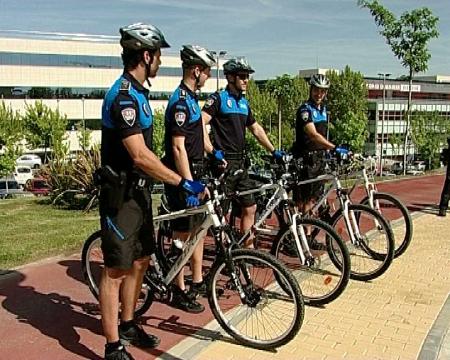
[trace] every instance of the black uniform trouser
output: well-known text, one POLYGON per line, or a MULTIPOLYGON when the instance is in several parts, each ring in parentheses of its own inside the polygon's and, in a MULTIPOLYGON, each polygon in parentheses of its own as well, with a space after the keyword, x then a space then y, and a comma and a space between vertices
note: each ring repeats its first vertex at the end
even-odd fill
POLYGON ((449 201, 450 199, 450 168, 448 165, 447 168, 445 180, 441 195, 439 207, 441 209, 447 210, 449 201))

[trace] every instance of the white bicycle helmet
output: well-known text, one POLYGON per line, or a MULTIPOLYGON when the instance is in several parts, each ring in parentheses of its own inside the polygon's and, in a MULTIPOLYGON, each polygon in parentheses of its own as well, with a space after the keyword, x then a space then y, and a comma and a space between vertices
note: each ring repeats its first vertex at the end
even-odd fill
POLYGON ((180 51, 180 57, 184 66, 200 65, 207 67, 213 67, 216 63, 215 59, 212 53, 206 49, 202 47, 195 45, 184 45, 180 51))
POLYGON ((330 87, 330 82, 326 76, 321 74, 316 74, 312 76, 310 80, 310 85, 318 88, 327 89, 330 87))
POLYGON ((162 48, 166 48, 170 47, 170 46, 165 39, 163 33, 156 27, 150 24, 136 23, 135 24, 129 25, 125 27, 120 28, 121 39, 120 42, 121 46, 125 49, 138 50, 143 49, 156 50, 162 48))

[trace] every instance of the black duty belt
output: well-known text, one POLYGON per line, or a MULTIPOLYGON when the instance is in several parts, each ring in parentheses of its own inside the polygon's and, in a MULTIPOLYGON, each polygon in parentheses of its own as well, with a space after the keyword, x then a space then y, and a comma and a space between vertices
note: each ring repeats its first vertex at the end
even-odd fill
POLYGON ((246 155, 245 152, 225 152, 225 159, 228 160, 238 160, 242 161, 244 160, 246 155))

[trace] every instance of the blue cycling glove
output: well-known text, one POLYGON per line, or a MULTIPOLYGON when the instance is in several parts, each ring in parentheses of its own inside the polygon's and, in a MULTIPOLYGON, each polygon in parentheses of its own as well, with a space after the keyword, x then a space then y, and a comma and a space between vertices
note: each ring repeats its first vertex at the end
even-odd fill
POLYGON ((200 202, 197 196, 192 194, 186 197, 186 203, 187 207, 195 207, 199 206, 200 202))
POLYGON ((281 160, 286 153, 284 151, 277 149, 275 149, 272 153, 273 158, 277 160, 281 160))
POLYGON ((205 185, 199 181, 195 181, 184 179, 182 179, 179 184, 178 187, 179 187, 190 194, 195 195, 204 192, 205 188, 205 185))
POLYGON ((349 154, 349 150, 346 148, 338 146, 336 146, 334 150, 337 154, 342 155, 347 155, 349 154))
POLYGON ((224 154, 225 153, 221 150, 219 150, 213 149, 212 154, 216 160, 221 161, 223 161, 225 157, 224 154))

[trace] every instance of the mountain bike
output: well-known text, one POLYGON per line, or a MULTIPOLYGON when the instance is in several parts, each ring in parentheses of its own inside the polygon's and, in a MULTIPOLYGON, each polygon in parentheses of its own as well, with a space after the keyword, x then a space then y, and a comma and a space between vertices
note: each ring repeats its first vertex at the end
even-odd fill
MULTIPOLYGON (((288 343, 298 332, 302 324, 304 315, 304 301, 298 284, 292 274, 272 255, 256 250, 239 249, 233 246, 236 242, 231 233, 226 231, 220 218, 222 212, 220 202, 222 198, 218 191, 221 184, 221 180, 213 180, 209 185, 211 196, 202 206, 154 216, 155 230, 160 222, 203 213, 204 220, 196 226, 184 244, 182 251, 167 271, 161 266, 158 258, 160 249, 151 255, 150 265, 144 276, 144 282, 136 310, 136 316, 148 310, 154 300, 170 303, 172 295, 172 281, 189 260, 196 246, 210 228, 213 236, 216 249, 216 256, 209 272, 207 295, 209 305, 216 320, 225 331, 240 343, 260 349, 272 349, 288 343)), ((91 291, 98 299, 98 269, 102 267, 102 260, 98 258, 99 231, 88 239, 83 247, 82 258, 83 273, 91 291)))
POLYGON ((367 205, 381 214, 393 229, 395 246, 394 253, 394 259, 404 253, 411 243, 413 232, 413 224, 410 213, 406 206, 396 197, 388 193, 379 191, 376 185, 370 177, 370 173, 365 166, 366 158, 360 156, 354 158, 354 163, 352 168, 356 169, 356 173, 352 174, 352 179, 356 181, 348 192, 349 197, 359 184, 363 183, 366 195, 359 203, 367 205))
POLYGON ((288 197, 289 184, 296 175, 289 171, 289 163, 293 158, 287 155, 280 164, 272 164, 272 179, 252 175, 253 180, 259 181, 258 188, 241 192, 227 193, 225 197, 235 203, 239 196, 251 194, 257 195, 257 201, 259 205, 259 211, 254 226, 245 233, 241 235, 234 224, 233 210, 230 211, 230 224, 227 228, 240 246, 253 236, 255 247, 259 249, 268 248, 272 254, 285 264, 299 283, 306 303, 312 305, 322 305, 330 302, 337 298, 345 289, 349 281, 350 267, 350 258, 346 247, 342 240, 330 226, 321 220, 302 216, 299 212, 292 212, 292 203, 288 197), (320 248, 311 247, 311 240, 306 234, 306 227, 316 228, 315 242, 321 244, 320 248), (273 212, 277 215, 282 226, 278 228, 268 226, 269 218, 273 212), (330 257, 339 258, 339 263, 331 261, 330 257))

